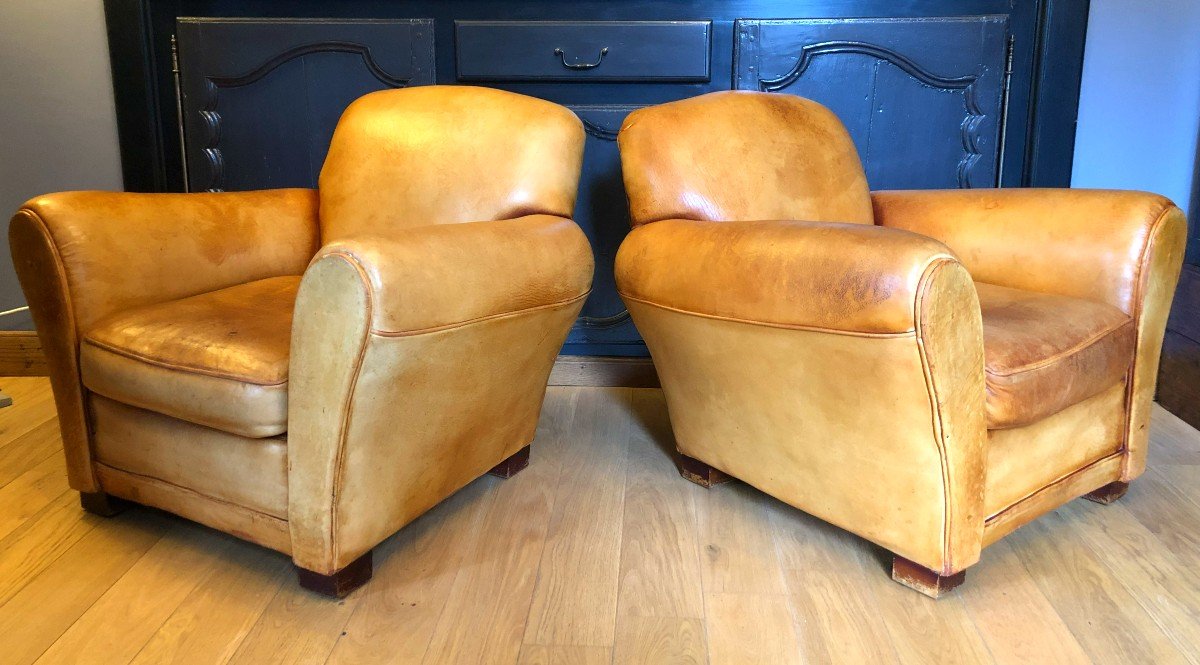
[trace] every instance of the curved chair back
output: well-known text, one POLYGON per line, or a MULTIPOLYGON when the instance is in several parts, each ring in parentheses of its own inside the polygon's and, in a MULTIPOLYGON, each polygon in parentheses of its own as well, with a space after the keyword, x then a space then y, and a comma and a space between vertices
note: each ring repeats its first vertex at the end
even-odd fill
POLYGON ((498 220, 539 213, 571 217, 580 173, 584 135, 580 121, 567 109, 551 102, 499 90, 464 86, 426 86, 370 93, 349 105, 339 122, 319 178, 322 242, 327 243, 350 235, 385 234, 391 230, 431 224, 498 220))
POLYGON ((789 220, 873 223, 872 205, 865 175, 854 145, 843 124, 829 109, 812 101, 788 95, 728 90, 639 110, 627 116, 618 138, 633 226, 671 218, 718 221, 789 220))

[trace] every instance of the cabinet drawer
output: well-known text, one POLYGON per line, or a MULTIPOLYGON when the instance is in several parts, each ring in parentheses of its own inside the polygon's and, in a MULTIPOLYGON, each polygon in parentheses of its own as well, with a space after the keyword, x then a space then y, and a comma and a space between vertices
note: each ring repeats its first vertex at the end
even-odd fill
POLYGON ((518 80, 697 81, 709 81, 711 21, 587 21, 577 22, 539 21, 455 21, 457 76, 459 80, 518 80))

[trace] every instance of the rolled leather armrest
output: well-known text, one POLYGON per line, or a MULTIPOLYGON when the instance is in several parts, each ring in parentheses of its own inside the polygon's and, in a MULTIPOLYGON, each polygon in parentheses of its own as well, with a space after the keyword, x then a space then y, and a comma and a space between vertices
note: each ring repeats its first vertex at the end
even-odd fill
POLYGON ((9 239, 15 267, 46 355, 65 448, 71 486, 78 491, 96 491, 98 487, 92 469, 77 358, 79 340, 97 320, 123 309, 180 298, 262 278, 301 273, 316 248, 318 233, 316 192, 311 190, 276 190, 244 193, 152 194, 102 192, 72 192, 52 194, 33 199, 20 208, 10 222, 9 239))
POLYGON ((983 348, 980 309, 971 277, 953 254, 938 241, 911 233, 869 225, 799 222, 713 222, 672 220, 650 223, 631 232, 617 255, 617 285, 653 356, 665 394, 678 449, 825 520, 852 531, 929 568, 949 575, 977 561, 982 544, 985 449, 983 348))
POLYGON ((327 573, 339 570, 432 506, 531 442, 552 364, 590 289, 593 264, 588 240, 573 221, 543 214, 508 220, 415 227, 384 237, 364 236, 333 242, 323 247, 304 275, 297 299, 292 338, 289 395, 289 517, 293 559, 304 569, 327 573))
POLYGON ((421 226, 384 236, 358 236, 332 242, 320 249, 313 263, 333 255, 346 256, 361 268, 373 292, 372 330, 379 333, 410 334, 538 307, 555 305, 584 296, 590 288, 594 264, 589 243, 580 228, 571 220, 549 215, 532 215, 509 220, 421 226))
POLYGON ((936 238, 952 248, 977 281, 1009 287, 1105 302, 1133 316, 1140 296, 1139 283, 1153 238, 1162 232, 1181 237, 1186 231, 1186 217, 1171 201, 1159 195, 1128 191, 1056 189, 976 189, 968 190, 876 192, 872 194, 876 224, 911 231, 936 238))
POLYGON ((687 312, 785 327, 821 329, 870 334, 906 333, 914 331, 914 302, 922 276, 933 262, 957 260, 941 242, 917 234, 863 224, 787 221, 715 222, 676 219, 656 222, 633 229, 621 246, 616 259, 617 286, 622 297, 687 312))

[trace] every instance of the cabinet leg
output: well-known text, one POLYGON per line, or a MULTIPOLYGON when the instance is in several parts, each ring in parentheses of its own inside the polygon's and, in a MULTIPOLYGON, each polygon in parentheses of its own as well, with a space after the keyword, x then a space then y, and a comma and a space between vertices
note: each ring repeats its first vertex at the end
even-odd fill
POLYGON ((1095 490, 1088 494, 1084 495, 1084 498, 1094 502, 1106 505, 1113 503, 1122 497, 1127 491, 1130 483, 1115 481, 1095 490))
POLYGON ((132 502, 101 492, 80 492, 80 505, 87 512, 104 517, 112 517, 118 515, 130 506, 132 502))
POLYGON ((965 579, 965 571, 961 571, 953 575, 943 576, 918 564, 894 554, 892 573, 893 580, 932 598, 936 599, 963 583, 965 579))
POLYGON ((530 457, 530 446, 528 445, 504 460, 486 473, 504 479, 510 478, 528 466, 530 457))
POLYGON ((296 566, 297 575, 300 586, 315 593, 336 598, 343 598, 370 580, 373 574, 372 557, 372 551, 368 549, 366 553, 340 570, 328 575, 313 572, 296 566))
POLYGON ((680 453, 678 466, 681 474, 687 480, 707 488, 734 480, 733 477, 699 460, 680 453))

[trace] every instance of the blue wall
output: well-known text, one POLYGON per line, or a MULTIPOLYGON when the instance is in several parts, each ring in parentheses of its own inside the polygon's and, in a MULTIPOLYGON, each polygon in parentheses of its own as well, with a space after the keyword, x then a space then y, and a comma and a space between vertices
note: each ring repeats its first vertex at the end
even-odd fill
POLYGON ((1166 195, 1190 212, 1194 227, 1200 212, 1200 197, 1196 193, 1197 136, 1200 125, 1200 0, 1091 0, 1072 185, 1078 187, 1143 189, 1166 195))

